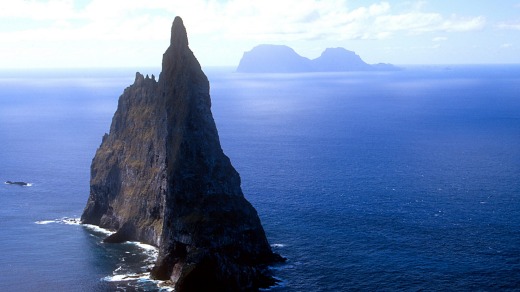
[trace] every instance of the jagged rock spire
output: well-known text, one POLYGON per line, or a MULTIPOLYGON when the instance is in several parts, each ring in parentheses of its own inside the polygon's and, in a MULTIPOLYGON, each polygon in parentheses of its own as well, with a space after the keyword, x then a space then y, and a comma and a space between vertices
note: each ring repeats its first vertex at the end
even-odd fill
POLYGON ((186 29, 183 23, 183 21, 178 15, 174 20, 173 25, 172 23, 171 34, 170 45, 174 45, 184 47, 189 45, 187 35, 186 29))
POLYGON ((181 18, 176 17, 172 26, 171 44, 163 55, 162 70, 159 80, 137 73, 134 84, 127 88, 119 99, 118 108, 113 118, 110 134, 106 135, 92 162, 91 175, 91 193, 82 217, 82 223, 95 224, 115 231, 105 242, 119 242, 134 240, 152 244, 159 247, 158 258, 151 272, 152 277, 158 279, 170 279, 175 286, 176 291, 200 291, 209 285, 216 291, 237 291, 252 290, 272 284, 273 280, 266 269, 266 265, 281 260, 270 248, 256 211, 244 197, 240 185, 240 176, 222 150, 212 114, 208 80, 188 45, 187 33, 181 18))

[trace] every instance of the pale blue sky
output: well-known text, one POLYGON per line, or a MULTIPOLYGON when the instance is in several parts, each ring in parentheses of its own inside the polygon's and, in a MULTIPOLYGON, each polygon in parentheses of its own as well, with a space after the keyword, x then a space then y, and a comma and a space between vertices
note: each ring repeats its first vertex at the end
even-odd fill
POLYGON ((342 47, 355 51, 368 63, 387 62, 397 64, 429 64, 520 63, 520 0, 477 1, 449 0, 388 1, 350 0, 219 0, 149 0, 12 0, 0 2, 0 68, 59 67, 131 67, 160 66, 162 54, 168 45, 171 22, 177 14, 182 17, 188 31, 190 46, 203 66, 237 65, 243 53, 258 44, 282 44, 290 46, 303 56, 315 59, 326 47, 342 47))

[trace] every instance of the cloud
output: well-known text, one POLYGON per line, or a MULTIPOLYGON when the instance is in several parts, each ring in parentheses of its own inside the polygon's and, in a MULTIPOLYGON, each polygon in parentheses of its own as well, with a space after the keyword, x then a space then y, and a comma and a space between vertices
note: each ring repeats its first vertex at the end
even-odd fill
POLYGON ((499 47, 506 49, 513 47, 513 44, 509 43, 505 43, 503 44, 499 47))
POLYGON ((417 34, 431 32, 464 32, 478 30, 482 29, 486 23, 485 18, 481 16, 470 18, 462 18, 455 16, 447 18, 437 13, 411 12, 410 13, 391 15, 385 15, 376 19, 374 23, 378 30, 386 30, 390 32, 405 32, 413 34, 417 34))
MULTIPOLYGON (((156 0, 152 1, 134 0, 12 0, 0 10, 0 51, 4 57, 0 66, 11 65, 23 61, 30 65, 40 62, 52 65, 64 59, 89 65, 126 64, 123 58, 144 64, 152 63, 147 56, 159 56, 169 41, 170 28, 173 18, 178 15, 182 17, 188 30, 193 50, 200 50, 199 57, 216 62, 229 62, 232 54, 238 55, 253 43, 273 43, 290 44, 297 41, 309 51, 310 41, 334 44, 347 40, 375 40, 422 35, 427 40, 431 39, 437 47, 443 40, 438 36, 449 37, 451 33, 475 31, 485 28, 486 19, 480 15, 469 16, 449 15, 431 10, 425 1, 403 1, 398 4, 392 1, 312 0, 156 0), (84 60, 87 53, 96 64, 84 60)), ((500 29, 520 29, 520 23, 500 23, 500 29)))
POLYGON ((434 42, 443 42, 448 40, 448 38, 446 37, 436 37, 431 40, 434 42))
POLYGON ((507 30, 520 30, 520 21, 511 21, 509 22, 501 22, 496 25, 497 28, 507 30))
POLYGON ((140 0, 92 0, 82 7, 78 7, 73 0, 24 1, 15 1, 0 12, 0 16, 4 19, 14 18, 33 20, 49 20, 46 24, 38 27, 22 30, 7 35, 1 34, 1 38, 29 39, 68 40, 129 40, 133 39, 146 40, 168 39, 168 32, 161 27, 169 27, 174 15, 182 16, 191 34, 210 34, 231 39, 245 39, 269 41, 309 40, 324 39, 338 40, 355 39, 378 39, 387 38, 399 32, 418 34, 433 32, 463 32, 481 29, 485 24, 485 18, 480 16, 466 18, 430 12, 422 12, 423 6, 420 1, 410 7, 411 11, 404 13, 396 13, 389 2, 384 1, 365 6, 353 7, 352 1, 342 0, 330 0, 326 1, 314 0, 273 0, 255 1, 233 0, 224 1, 208 0, 175 1, 167 0, 144 1, 140 0))
POLYGON ((301 0, 269 1, 259 1, 253 4, 235 0, 222 7, 222 14, 228 19, 233 20, 220 27, 226 35, 233 38, 251 38, 269 40, 300 40, 323 39, 343 40, 348 39, 378 39, 387 38, 399 32, 418 34, 433 32, 464 32, 482 29, 487 21, 481 16, 464 18, 454 15, 447 17, 437 13, 427 13, 419 11, 424 5, 413 5, 412 11, 404 13, 393 13, 391 5, 387 2, 381 2, 366 6, 351 8, 349 2, 340 0, 330 1, 301 0))
POLYGON ((16 0, 10 1, 8 5, 2 5, 2 9, 0 11, 0 18, 5 19, 13 19, 18 18, 36 20, 49 20, 68 19, 77 17, 73 7, 74 7, 73 1, 56 0, 42 1, 31 1, 16 0))

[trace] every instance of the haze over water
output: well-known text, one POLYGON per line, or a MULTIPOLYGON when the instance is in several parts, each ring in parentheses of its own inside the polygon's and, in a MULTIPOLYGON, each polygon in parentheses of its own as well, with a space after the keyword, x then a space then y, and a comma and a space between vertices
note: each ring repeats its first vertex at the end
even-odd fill
MULTIPOLYGON (((212 109, 223 149, 241 175, 244 194, 257 210, 274 249, 289 259, 287 263, 275 268, 275 274, 282 282, 274 291, 410 290, 514 290, 520 287, 520 101, 520 66, 490 66, 410 67, 398 72, 283 74, 236 74, 231 68, 205 69, 211 84, 212 109)), ((108 132, 119 94, 134 81, 135 72, 122 70, 78 71, 1 72, 0 78, 0 180, 33 182, 31 187, 0 184, 0 291, 101 291, 130 286, 138 290, 155 289, 153 285, 136 281, 108 282, 107 276, 140 272, 147 256, 136 245, 106 245, 100 243, 103 235, 77 225, 62 224, 61 217, 80 217, 89 193, 89 166, 103 135, 108 132)), ((141 73, 158 75, 156 69, 141 73)))

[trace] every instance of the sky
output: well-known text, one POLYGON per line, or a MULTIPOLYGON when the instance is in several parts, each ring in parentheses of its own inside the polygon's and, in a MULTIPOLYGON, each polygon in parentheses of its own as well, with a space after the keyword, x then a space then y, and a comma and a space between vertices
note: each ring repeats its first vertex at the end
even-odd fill
POLYGON ((327 47, 342 47, 354 51, 369 63, 385 62, 399 65, 414 64, 498 64, 520 63, 520 0, 421 0, 413 1, 324 0, 78 0, 0 0, 0 69, 19 68, 148 67, 159 67, 164 52, 169 44, 171 25, 175 16, 181 16, 187 29, 190 45, 202 66, 237 66, 244 52, 260 44, 275 44, 288 45, 301 55, 312 59, 318 57, 327 47))

